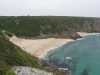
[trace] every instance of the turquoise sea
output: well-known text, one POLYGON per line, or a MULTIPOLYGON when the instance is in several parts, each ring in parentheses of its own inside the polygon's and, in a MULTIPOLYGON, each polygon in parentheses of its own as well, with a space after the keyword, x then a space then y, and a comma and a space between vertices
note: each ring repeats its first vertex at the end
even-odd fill
POLYGON ((51 64, 58 66, 60 68, 67 68, 71 70, 71 74, 69 75, 100 75, 100 34, 91 34, 93 35, 83 36, 83 38, 72 42, 67 43, 52 50, 48 51, 47 55, 44 58, 45 60, 51 64))

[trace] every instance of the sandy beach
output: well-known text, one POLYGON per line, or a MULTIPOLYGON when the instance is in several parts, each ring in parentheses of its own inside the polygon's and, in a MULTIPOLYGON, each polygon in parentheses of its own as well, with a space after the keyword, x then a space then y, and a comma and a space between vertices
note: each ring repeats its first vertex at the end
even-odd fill
POLYGON ((76 32, 81 36, 85 36, 89 34, 90 34, 92 33, 82 32, 76 32))
MULTIPOLYGON (((10 38, 10 41, 18 46, 23 50, 29 53, 30 54, 35 56, 38 57, 44 53, 45 53, 45 51, 51 48, 56 47, 66 42, 66 43, 70 41, 73 41, 73 39, 57 39, 53 38, 43 39, 32 40, 34 39, 22 39, 15 36, 14 36, 10 38)), ((89 33, 77 32, 80 36, 86 35, 89 33)))

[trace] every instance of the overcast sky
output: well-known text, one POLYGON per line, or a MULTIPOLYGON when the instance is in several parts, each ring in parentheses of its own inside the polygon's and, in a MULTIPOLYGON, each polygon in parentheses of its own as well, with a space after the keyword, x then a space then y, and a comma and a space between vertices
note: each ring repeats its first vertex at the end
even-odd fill
POLYGON ((0 0, 0 17, 1 15, 6 16, 21 16, 25 15, 26 17, 26 15, 35 16, 46 16, 50 15, 55 16, 79 16, 94 17, 100 17, 100 0, 0 0))

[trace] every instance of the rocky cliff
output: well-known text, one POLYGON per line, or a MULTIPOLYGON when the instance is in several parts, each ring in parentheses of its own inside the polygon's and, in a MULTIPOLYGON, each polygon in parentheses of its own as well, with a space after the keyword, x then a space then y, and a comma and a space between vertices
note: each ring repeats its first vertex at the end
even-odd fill
POLYGON ((88 33, 95 32, 100 32, 100 19, 98 18, 79 18, 75 17, 77 18, 73 17, 72 19, 72 16, 70 20, 68 20, 68 22, 66 19, 70 19, 68 18, 64 19, 66 20, 66 21, 59 20, 59 22, 58 22, 55 20, 51 19, 51 23, 48 24, 48 20, 44 20, 46 21, 43 23, 47 25, 40 25, 40 31, 39 36, 35 37, 38 38, 47 38, 51 37, 56 38, 70 38, 75 39, 80 38, 82 37, 78 35, 77 32, 90 32, 88 33), (52 25, 53 22, 55 26, 52 25), (73 21, 74 18, 75 21, 73 21), (54 34, 53 32, 54 30, 54 34))
POLYGON ((21 75, 53 75, 53 73, 45 71, 46 70, 41 70, 34 68, 22 66, 14 66, 13 68, 12 66, 12 70, 16 73, 14 74, 21 75))

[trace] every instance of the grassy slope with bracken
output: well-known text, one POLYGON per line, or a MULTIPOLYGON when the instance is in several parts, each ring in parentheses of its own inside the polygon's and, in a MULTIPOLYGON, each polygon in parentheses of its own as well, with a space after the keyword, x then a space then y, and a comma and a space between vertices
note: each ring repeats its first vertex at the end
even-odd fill
POLYGON ((40 69, 45 69, 38 64, 37 63, 34 58, 34 57, 30 55, 22 50, 20 48, 9 41, 7 40, 9 39, 5 38, 0 32, 0 75, 2 75, 9 69, 13 66, 28 66, 40 69))

